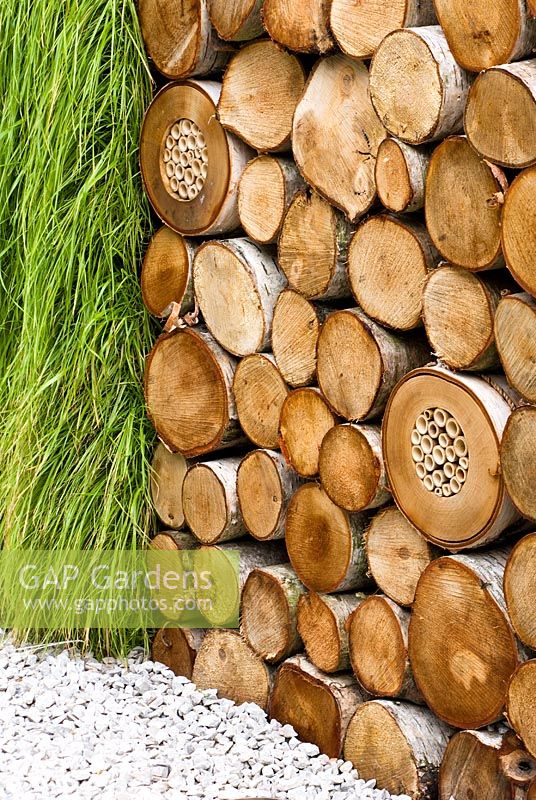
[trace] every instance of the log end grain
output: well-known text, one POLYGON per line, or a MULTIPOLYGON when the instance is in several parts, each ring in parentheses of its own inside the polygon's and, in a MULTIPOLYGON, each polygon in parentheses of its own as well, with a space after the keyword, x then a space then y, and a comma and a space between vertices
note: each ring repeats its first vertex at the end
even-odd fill
POLYGON ((199 631, 182 630, 177 628, 163 628, 157 632, 152 644, 151 655, 152 660, 164 664, 176 675, 191 679, 198 648, 205 632, 199 631))
POLYGON ((155 450, 151 466, 150 483, 151 497, 156 512, 160 520, 168 527, 179 530, 184 526, 184 516, 182 504, 182 486, 188 466, 186 459, 180 453, 172 453, 160 442, 155 450))
POLYGON ((181 307, 181 314, 192 311, 194 307, 193 294, 187 292, 191 278, 191 268, 193 252, 193 248, 184 238, 167 227, 163 226, 153 236, 144 257, 141 275, 141 287, 144 304, 150 313, 158 317, 164 317, 166 311, 172 302, 177 302, 181 307))
POLYGON ((282 408, 289 391, 278 369, 272 359, 264 355, 255 354, 246 357, 239 362, 233 383, 233 389, 239 421, 248 438, 259 447, 273 449, 279 447, 279 422, 282 408))
POLYGON ((325 53, 333 47, 333 40, 330 34, 328 22, 329 18, 329 0, 297 0, 289 3, 285 0, 265 0, 263 7, 263 19, 265 27, 271 38, 291 50, 310 53, 318 52, 325 53))
POLYGON ((424 191, 425 179, 429 161, 429 151, 424 148, 418 149, 392 138, 388 138, 381 143, 378 152, 375 170, 375 177, 379 200, 390 211, 396 213, 415 211, 421 209, 424 204, 424 191))
POLYGON ((241 177, 238 196, 238 207, 241 225, 250 238, 262 244, 268 244, 276 241, 281 227, 286 209, 285 176, 279 160, 263 154, 249 163, 241 177))
POLYGON ((513 549, 506 566, 504 577, 504 591, 509 615, 515 630, 522 642, 536 651, 536 532, 522 538, 513 549))
POLYGON ((536 439, 536 408, 528 406, 516 410, 509 419, 504 434, 501 446, 501 467, 507 489, 515 505, 523 516, 536 522, 536 494, 534 490, 536 483, 536 461, 534 457, 534 443, 536 439))
POLYGON ((342 646, 341 633, 336 615, 328 603, 324 602, 324 598, 313 591, 301 597, 298 606, 298 630, 303 641, 308 656, 312 663, 319 669, 329 673, 337 671, 340 667, 342 646))
POLYGON ((262 0, 209 0, 209 10, 211 22, 218 34, 223 40, 238 41, 244 41, 257 38, 263 34, 263 28, 261 14, 262 0))
POLYGON ((237 474, 237 491, 239 503, 244 522, 250 533, 260 541, 270 540, 280 532, 285 513, 285 493, 278 464, 279 454, 261 450, 250 452, 242 461, 237 474))
POLYGON ((281 409, 280 426, 280 438, 281 448, 287 461, 299 475, 306 478, 317 476, 319 468, 319 457, 321 445, 325 435, 336 423, 336 418, 318 390, 310 388, 303 388, 292 391, 285 400, 281 409))
POLYGON ((215 472, 206 464, 196 464, 189 469, 184 479, 182 496, 185 519, 187 524, 198 540, 205 544, 213 544, 220 539, 228 523, 229 511, 225 487, 215 472))
POLYGON ((296 387, 306 386, 313 381, 316 370, 316 351, 321 322, 318 311, 313 304, 297 292, 287 289, 281 293, 275 305, 272 328, 272 347, 275 359, 282 376, 290 386, 296 387))
POLYGON ((495 319, 495 332, 498 352, 508 381, 521 395, 531 402, 536 403, 536 301, 527 294, 517 294, 502 298, 497 308, 495 319))
POLYGON ((536 296, 536 264, 534 256, 536 249, 536 210, 533 200, 536 189, 536 167, 526 170, 519 174, 512 184, 507 194, 502 216, 502 244, 507 265, 515 280, 531 295, 536 296))
POLYGON ((525 745, 529 753, 536 759, 536 707, 534 700, 536 693, 536 660, 531 660, 521 665, 514 674, 508 687, 507 708, 506 712, 508 720, 525 745))

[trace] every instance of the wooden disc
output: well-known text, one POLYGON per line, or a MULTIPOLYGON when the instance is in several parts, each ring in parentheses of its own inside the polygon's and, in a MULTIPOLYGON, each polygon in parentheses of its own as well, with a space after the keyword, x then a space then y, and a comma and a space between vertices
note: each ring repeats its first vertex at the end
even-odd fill
POLYGON ((536 249, 536 212, 533 200, 536 189, 536 166, 523 172, 514 180, 506 197, 503 213, 502 241, 506 263, 515 280, 527 291, 532 295, 536 297, 536 266, 534 258, 534 253, 536 249))
POLYGON ((272 330, 272 347, 276 362, 281 374, 288 384, 293 387, 305 386, 313 381, 316 369, 316 350, 320 327, 319 313, 315 306, 300 294, 289 289, 283 291, 278 298, 274 311, 272 330))
POLYGON ((158 317, 165 316, 165 312, 172 302, 177 302, 181 307, 182 314, 192 311, 194 307, 193 293, 188 292, 191 280, 191 268, 193 253, 193 246, 181 236, 163 225, 154 235, 150 242, 144 257, 141 275, 141 288, 144 303, 150 313, 158 317))
POLYGON ((418 531, 410 524, 399 510, 393 506, 377 513, 372 520, 366 534, 366 547, 371 575, 379 587, 386 595, 401 605, 408 606, 413 603, 418 580, 433 558, 433 553, 430 545, 418 531))
POLYGON ((237 135, 251 147, 261 152, 276 151, 289 149, 293 115, 305 83, 305 72, 298 58, 284 50, 271 40, 264 39, 248 45, 239 50, 229 63, 224 78, 221 95, 218 105, 218 118, 223 126, 237 135))
POLYGON ((188 470, 183 483, 183 506, 186 523, 200 541, 206 544, 210 544, 218 541, 227 524, 229 511, 224 485, 209 465, 197 464, 188 470))
MULTIPOLYGON (((338 425, 328 431, 322 442, 319 461, 319 472, 323 488, 334 503, 345 510, 356 512, 379 505, 387 500, 388 496, 384 491, 377 499, 377 495, 382 489, 383 465, 375 453, 370 441, 357 425, 338 425)), ((380 443, 379 427, 376 434, 380 443)))
POLYGON ((300 2, 290 2, 286 0, 264 0, 263 9, 263 19, 265 27, 270 37, 290 50, 301 52, 318 52, 323 53, 333 48, 333 42, 329 30, 329 10, 330 0, 300 0, 300 2))
POLYGON ((263 244, 273 243, 279 234, 285 212, 285 177, 277 159, 265 155, 261 155, 249 163, 244 172, 240 181, 238 200, 239 213, 242 226, 250 238, 263 244))
POLYGON ((239 362, 233 383, 233 391, 240 423, 248 438, 259 447, 273 449, 279 447, 279 424, 282 407, 289 391, 272 357, 259 354, 255 354, 246 357, 239 362))
POLYGON ((331 203, 345 212, 350 220, 354 221, 369 209, 375 198, 374 166, 378 148, 386 133, 373 108, 369 95, 369 75, 365 66, 343 55, 335 55, 316 62, 294 116, 292 143, 294 156, 302 174, 308 183, 315 188, 331 203))
POLYGON ((278 453, 272 457, 270 453, 259 449, 250 453, 244 458, 239 467, 237 478, 237 490, 240 507, 245 524, 251 534, 258 540, 268 540, 272 538, 274 533, 279 527, 284 510, 284 492, 276 460, 278 453))
POLYGON ((337 619, 331 608, 324 600, 322 596, 314 592, 301 596, 298 607, 298 629, 303 640, 308 657, 318 669, 328 673, 337 671, 341 656, 341 637, 337 619))
POLYGON ((536 758, 536 705, 534 701, 536 694, 536 660, 531 660, 520 666, 512 678, 508 688, 507 709, 507 718, 531 755, 536 758))
POLYGON ((210 0, 209 7, 210 19, 219 36, 224 40, 243 41, 255 38, 262 35, 263 29, 261 13, 262 0, 210 0))
POLYGON ((267 572, 260 570, 254 570, 248 578, 242 592, 241 607, 241 622, 245 638, 256 653, 265 660, 275 663, 279 661, 285 654, 289 645, 290 632, 290 612, 287 599, 279 581, 267 572))
POLYGON ((197 651, 194 644, 194 635, 200 633, 176 628, 163 628, 157 632, 152 643, 151 654, 152 661, 163 663, 176 675, 191 679, 197 651))
POLYGON ((495 318, 495 332, 499 354, 508 382, 529 401, 536 403, 536 301, 527 295, 519 294, 503 298, 499 304, 495 318))
POLYGON ((507 563, 504 576, 504 591, 509 615, 515 630, 522 642, 536 651, 536 532, 522 538, 514 548, 507 563))
POLYGON ((506 616, 480 577, 464 563, 450 556, 434 561, 424 572, 418 585, 410 623, 409 652, 415 680, 427 704, 441 719, 458 728, 479 728, 496 720, 503 711, 508 681, 518 662, 516 643, 506 616))
POLYGON ((526 67, 522 65, 515 65, 493 68, 480 74, 476 79, 470 91, 465 112, 465 129, 470 142, 483 157, 502 166, 519 169, 534 164, 536 160, 536 99, 532 92, 522 79, 526 70, 529 80, 533 82, 536 78, 536 67, 533 61, 528 61, 526 67))
POLYGON ((184 516, 182 504, 182 485, 188 466, 186 459, 180 453, 172 453, 160 442, 155 450, 151 466, 150 483, 152 501, 156 512, 161 521, 168 527, 179 530, 184 525, 184 516))
POLYGON ((364 312, 385 326, 406 331, 421 325, 422 301, 422 286, 430 270, 435 266, 438 259, 424 226, 419 224, 386 215, 370 217, 358 227, 350 246, 348 264, 348 275, 352 292, 357 302, 364 312))
POLYGON ((425 208, 427 227, 434 244, 443 257, 451 263, 475 271, 502 265, 501 237, 501 204, 495 200, 505 191, 506 183, 502 173, 479 157, 465 137, 450 137, 443 142, 433 151, 427 176, 425 208))
POLYGON ((324 436, 336 423, 336 419, 319 391, 311 388, 295 389, 288 395, 281 409, 280 424, 280 442, 283 453, 288 463, 303 477, 313 477, 318 474, 320 449, 324 436))
POLYGON ((521 514, 531 520, 536 522, 536 494, 534 490, 536 483, 536 461, 534 457, 534 443, 536 439, 536 408, 527 406, 517 409, 509 419, 503 437, 501 448, 501 466, 504 479, 508 492, 513 502, 521 514))

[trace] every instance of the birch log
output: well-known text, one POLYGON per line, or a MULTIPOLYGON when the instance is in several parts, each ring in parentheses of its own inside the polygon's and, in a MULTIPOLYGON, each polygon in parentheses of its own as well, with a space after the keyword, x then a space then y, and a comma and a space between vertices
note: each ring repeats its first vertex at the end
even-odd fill
POLYGON ((336 425, 337 420, 319 390, 315 388, 303 388, 292 391, 286 399, 281 410, 280 425, 280 442, 282 451, 287 462, 302 478, 309 478, 316 476, 319 470, 319 458, 320 450, 325 434, 336 425))
POLYGON ((330 0, 265 0, 263 10, 263 19, 265 27, 271 38, 291 50, 302 52, 317 52, 324 53, 331 49, 334 43, 329 30, 329 14, 330 0))
POLYGON ((536 408, 532 406, 523 406, 515 411, 509 419, 505 429, 501 445, 501 468, 506 486, 515 506, 524 517, 536 522, 536 494, 533 489, 536 484, 536 461, 534 457, 534 443, 536 439, 536 408))
POLYGON ((205 630, 170 628, 161 628, 156 634, 152 642, 151 655, 151 660, 165 664, 176 676, 183 676, 191 680, 195 660, 205 634, 205 630))
POLYGON ((199 541, 192 535, 185 531, 179 531, 172 530, 168 531, 161 531, 154 535, 150 541, 149 549, 164 551, 190 550, 199 547, 199 541))
POLYGON ((315 743, 320 750, 331 758, 338 758, 341 752, 347 727, 356 709, 365 699, 365 695, 356 682, 354 677, 349 674, 327 675, 316 668, 303 656, 295 656, 283 663, 277 673, 269 707, 270 716, 282 722, 293 726, 301 740, 315 743))
POLYGON ((302 387, 312 383, 316 372, 316 349, 321 325, 330 311, 327 307, 314 305, 296 291, 288 289, 280 293, 274 309, 272 328, 272 347, 278 368, 286 382, 293 387, 302 387))
POLYGON ((430 358, 426 345, 418 339, 403 339, 387 331, 365 315, 360 309, 354 308, 334 312, 326 319, 319 337, 317 351, 317 375, 320 388, 333 410, 345 419, 363 421, 373 419, 382 414, 390 394, 399 380, 411 370, 425 363, 430 358))
POLYGON ((150 474, 150 486, 152 502, 156 512, 162 523, 170 528, 178 530, 184 526, 184 516, 182 504, 182 486, 188 466, 186 459, 180 454, 170 452, 162 443, 158 443, 153 456, 150 474))
POLYGON ((303 641, 308 658, 317 668, 327 673, 334 673, 350 669, 349 645, 346 624, 353 611, 363 602, 365 595, 357 594, 322 595, 314 592, 310 592, 300 597, 298 605, 298 630, 303 641))
POLYGON ((509 684, 507 702, 507 718, 518 735, 525 745, 529 753, 536 759, 536 707, 534 700, 536 693, 536 660, 530 660, 518 667, 509 684))
POLYGON ((536 263, 534 257, 536 249, 536 212, 533 200, 536 189, 536 167, 521 172, 513 182, 507 195, 503 211, 502 226, 502 244, 507 266, 514 278, 527 292, 536 297, 536 263))
POLYGON ((238 41, 242 42, 259 37, 263 32, 263 27, 261 15, 263 0, 209 0, 209 12, 211 22, 219 36, 224 40, 238 41))
POLYGON ((233 383, 233 389, 239 420, 243 430, 251 441, 259 447, 278 448, 279 444, 278 437, 281 410, 289 391, 276 365, 272 354, 253 354, 242 359, 238 364, 233 383))
POLYGON ((192 242, 163 225, 153 236, 144 257, 141 276, 141 287, 144 304, 150 313, 158 317, 165 317, 170 305, 175 302, 179 305, 179 313, 181 317, 194 310, 193 276, 192 269, 195 246, 192 242))
POLYGON ((437 779, 439 768, 451 731, 444 725, 427 709, 409 704, 396 703, 386 700, 374 700, 359 706, 348 727, 344 745, 344 757, 352 762, 363 780, 376 779, 378 785, 394 794, 406 794, 414 800, 433 800, 437 795, 437 779))
POLYGON ((238 195, 238 207, 241 224, 249 237, 261 244, 269 244, 277 241, 288 208, 299 190, 303 188, 304 183, 295 164, 291 159, 261 155, 248 164, 241 178, 238 195))
POLYGON ((237 472, 241 459, 240 457, 231 457, 203 463, 194 464, 187 471, 183 484, 182 496, 185 521, 195 536, 202 544, 213 544, 239 538, 247 533, 239 508, 236 486, 237 472))
POLYGON ((269 348, 274 305, 279 294, 285 286, 285 280, 274 259, 268 251, 246 239, 233 239, 222 241, 208 241, 199 247, 194 262, 194 285, 197 299, 206 324, 217 341, 228 351, 239 356, 245 356, 269 348))
POLYGON ((238 499, 244 523, 251 534, 260 541, 284 538, 287 508, 291 497, 301 482, 295 471, 288 466, 284 458, 280 453, 266 449, 253 451, 244 457, 239 467, 237 475, 237 489, 238 499))
POLYGON ((522 538, 514 547, 505 568, 504 579, 504 592, 510 620, 520 640, 531 649, 536 650, 536 532, 522 538))
POLYGON ((376 51, 371 64, 370 91, 373 105, 382 123, 391 135, 411 144, 419 144, 440 139, 461 130, 463 126, 463 114, 472 78, 456 63, 440 26, 426 26, 396 30, 386 36, 376 51))
POLYGON ((412 212, 420 210, 424 205, 425 182, 430 158, 430 150, 425 147, 417 148, 391 137, 381 143, 378 152, 375 170, 375 178, 379 200, 389 210, 395 213, 412 212))
POLYGON ((495 319, 495 334, 500 357, 508 382, 525 398, 532 403, 536 402, 536 300, 526 293, 511 295, 502 299, 498 306, 495 319))

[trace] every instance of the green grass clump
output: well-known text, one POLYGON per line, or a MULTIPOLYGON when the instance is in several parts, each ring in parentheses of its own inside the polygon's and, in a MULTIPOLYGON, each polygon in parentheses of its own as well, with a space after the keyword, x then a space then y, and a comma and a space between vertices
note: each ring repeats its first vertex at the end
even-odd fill
MULTIPOLYGON (((150 228, 149 210, 141 188, 137 150, 141 120, 151 95, 151 81, 143 53, 134 0, 2 0, 0 7, 0 81, 2 101, 0 115, 0 529, 5 546, 40 548, 140 548, 149 528, 150 514, 147 493, 147 461, 153 434, 145 414, 141 382, 144 358, 153 337, 141 301, 137 276, 142 250, 150 228)), ((95 633, 88 639, 84 632, 60 631, 51 638, 86 638, 97 650, 123 651, 138 634, 95 633)))

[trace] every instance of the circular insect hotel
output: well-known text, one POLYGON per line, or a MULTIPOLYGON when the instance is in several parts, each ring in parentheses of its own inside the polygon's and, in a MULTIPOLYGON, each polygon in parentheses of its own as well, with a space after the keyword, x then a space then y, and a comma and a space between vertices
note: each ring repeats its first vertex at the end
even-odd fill
POLYGON ((513 408, 514 400, 505 384, 463 374, 455 374, 439 367, 416 370, 403 379, 391 396, 386 411, 383 430, 384 458, 391 488, 397 504, 407 518, 425 537, 441 546, 454 551, 485 544, 494 540, 517 518, 517 513, 506 491, 500 470, 500 444, 504 428, 513 408))

